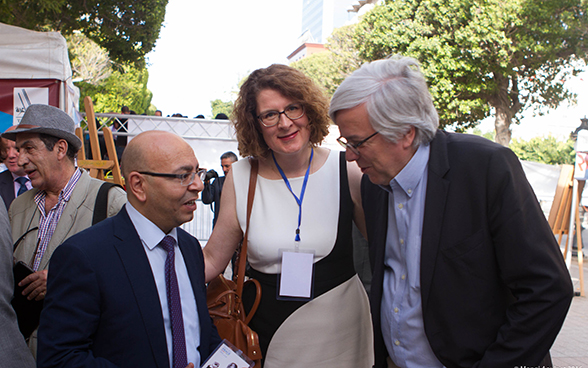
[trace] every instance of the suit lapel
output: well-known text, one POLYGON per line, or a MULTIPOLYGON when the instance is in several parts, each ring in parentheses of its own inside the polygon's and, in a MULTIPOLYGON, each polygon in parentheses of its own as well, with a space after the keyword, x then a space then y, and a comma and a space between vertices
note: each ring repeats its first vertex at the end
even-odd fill
POLYGON ((72 229, 75 224, 78 211, 85 200, 88 194, 89 185, 90 181, 90 177, 87 173, 83 171, 81 176, 73 190, 70 198, 63 211, 42 259, 39 269, 46 269, 53 251, 68 238, 72 229))
POLYGON ((158 367, 169 367, 169 358, 167 352, 167 345, 161 308, 158 292, 149 262, 140 239, 124 206, 115 218, 114 225, 114 245, 121 259, 132 287, 135 299, 139 308, 150 343, 151 350, 158 367))
MULTIPOLYGON (((14 187, 14 183, 12 179, 12 175, 9 170, 7 170, 0 174, 0 188, 2 192, 1 196, 7 199, 6 203, 15 199, 14 187)), ((7 208, 10 206, 8 203, 7 208)))
POLYGON ((444 210, 448 193, 450 182, 444 178, 449 169, 446 141, 446 136, 441 131, 437 131, 435 138, 431 143, 425 204, 425 209, 422 233, 421 258, 421 268, 420 272, 421 282, 421 292, 423 311, 427 309, 428 298, 431 288, 435 265, 438 254, 442 227, 444 210))

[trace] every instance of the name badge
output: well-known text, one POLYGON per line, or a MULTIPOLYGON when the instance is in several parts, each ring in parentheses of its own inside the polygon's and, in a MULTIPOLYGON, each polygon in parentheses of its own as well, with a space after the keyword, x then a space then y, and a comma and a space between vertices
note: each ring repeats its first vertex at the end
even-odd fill
POLYGON ((278 300, 297 300, 306 301, 313 298, 314 255, 314 251, 300 250, 301 251, 285 250, 280 250, 282 259, 281 268, 281 272, 278 276, 278 283, 279 287, 277 296, 278 300))

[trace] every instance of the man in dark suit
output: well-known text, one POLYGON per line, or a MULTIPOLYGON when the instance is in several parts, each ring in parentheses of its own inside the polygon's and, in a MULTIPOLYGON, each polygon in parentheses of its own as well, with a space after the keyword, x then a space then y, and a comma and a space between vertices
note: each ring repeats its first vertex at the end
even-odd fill
POLYGON ((214 213, 213 226, 215 225, 219 215, 220 209, 220 202, 221 194, 225 179, 233 163, 237 161, 238 159, 235 153, 228 151, 221 155, 221 165, 224 175, 224 176, 219 177, 215 170, 209 170, 205 179, 204 185, 204 189, 202 193, 202 202, 211 205, 211 208, 214 213), (212 183, 209 181, 216 177, 212 183))
POLYGON ((480 137, 438 131, 438 116, 417 61, 405 56, 367 63, 345 80, 335 93, 331 102, 330 114, 340 129, 339 141, 346 149, 347 160, 356 162, 364 174, 362 181, 362 198, 366 221, 373 274, 370 297, 375 336, 376 367, 492 367, 539 366, 550 361, 548 352, 563 323, 573 295, 573 288, 559 248, 517 158, 511 150, 480 137))
POLYGON ((206 304, 203 256, 198 241, 177 226, 192 219, 205 170, 200 169, 192 148, 178 136, 168 132, 150 131, 139 135, 130 142, 123 155, 122 168, 126 185, 128 202, 119 214, 71 237, 54 252, 49 269, 47 293, 39 330, 38 367, 148 367, 169 368, 199 367, 221 341, 210 318, 206 304))
MULTIPOLYGON (((0 195, 4 201, 7 210, 8 210, 13 200, 19 195, 32 188, 32 185, 23 168, 18 165, 18 161, 19 153, 15 146, 15 142, 4 138, 1 138, 0 150, 1 152, 0 156, 7 169, 0 174, 0 195)), ((16 128, 16 126, 12 126, 5 131, 10 132, 16 128)))

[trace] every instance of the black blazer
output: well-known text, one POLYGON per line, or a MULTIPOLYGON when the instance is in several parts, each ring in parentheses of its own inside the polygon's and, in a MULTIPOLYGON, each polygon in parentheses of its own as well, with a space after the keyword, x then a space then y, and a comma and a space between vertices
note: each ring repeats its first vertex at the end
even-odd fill
MULTIPOLYGON (((58 247, 51 258, 48 277, 48 288, 38 334, 38 367, 144 367, 170 368, 162 312, 154 278, 142 243, 124 207, 118 214, 71 237, 58 247)), ((178 229, 178 244, 185 260, 198 308, 201 331, 199 347, 202 363, 221 341, 209 315, 206 302, 203 256, 199 242, 183 230, 178 229)))
POLYGON ((221 194, 224 183, 226 176, 222 176, 217 178, 211 183, 209 182, 204 184, 204 188, 201 194, 203 204, 209 204, 214 213, 213 224, 213 228, 219 216, 220 208, 220 204, 221 194))
MULTIPOLYGON (((481 137, 438 131, 431 144, 422 238, 421 261, 421 294, 425 333, 435 355, 447 367, 492 367, 537 366, 547 354, 561 327, 573 296, 573 287, 559 247, 517 158, 512 151, 481 137)), ((370 298, 375 337, 376 367, 386 367, 387 351, 381 334, 380 315, 384 270, 384 256, 387 227, 388 193, 374 184, 364 175, 362 182, 362 197, 369 241, 373 278, 370 298)))
POLYGON ((14 182, 11 172, 8 169, 0 173, 0 195, 3 200, 7 210, 9 209, 11 202, 15 199, 14 182))

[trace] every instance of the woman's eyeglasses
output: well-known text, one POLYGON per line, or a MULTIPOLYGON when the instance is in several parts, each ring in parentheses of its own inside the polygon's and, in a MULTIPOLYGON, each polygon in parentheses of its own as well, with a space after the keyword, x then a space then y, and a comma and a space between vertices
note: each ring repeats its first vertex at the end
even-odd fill
POLYGON ((301 118, 305 113, 304 107, 301 103, 296 103, 288 106, 282 111, 272 110, 264 112, 257 116, 261 123, 266 127, 271 127, 276 125, 279 121, 281 113, 291 120, 296 120, 301 118))

